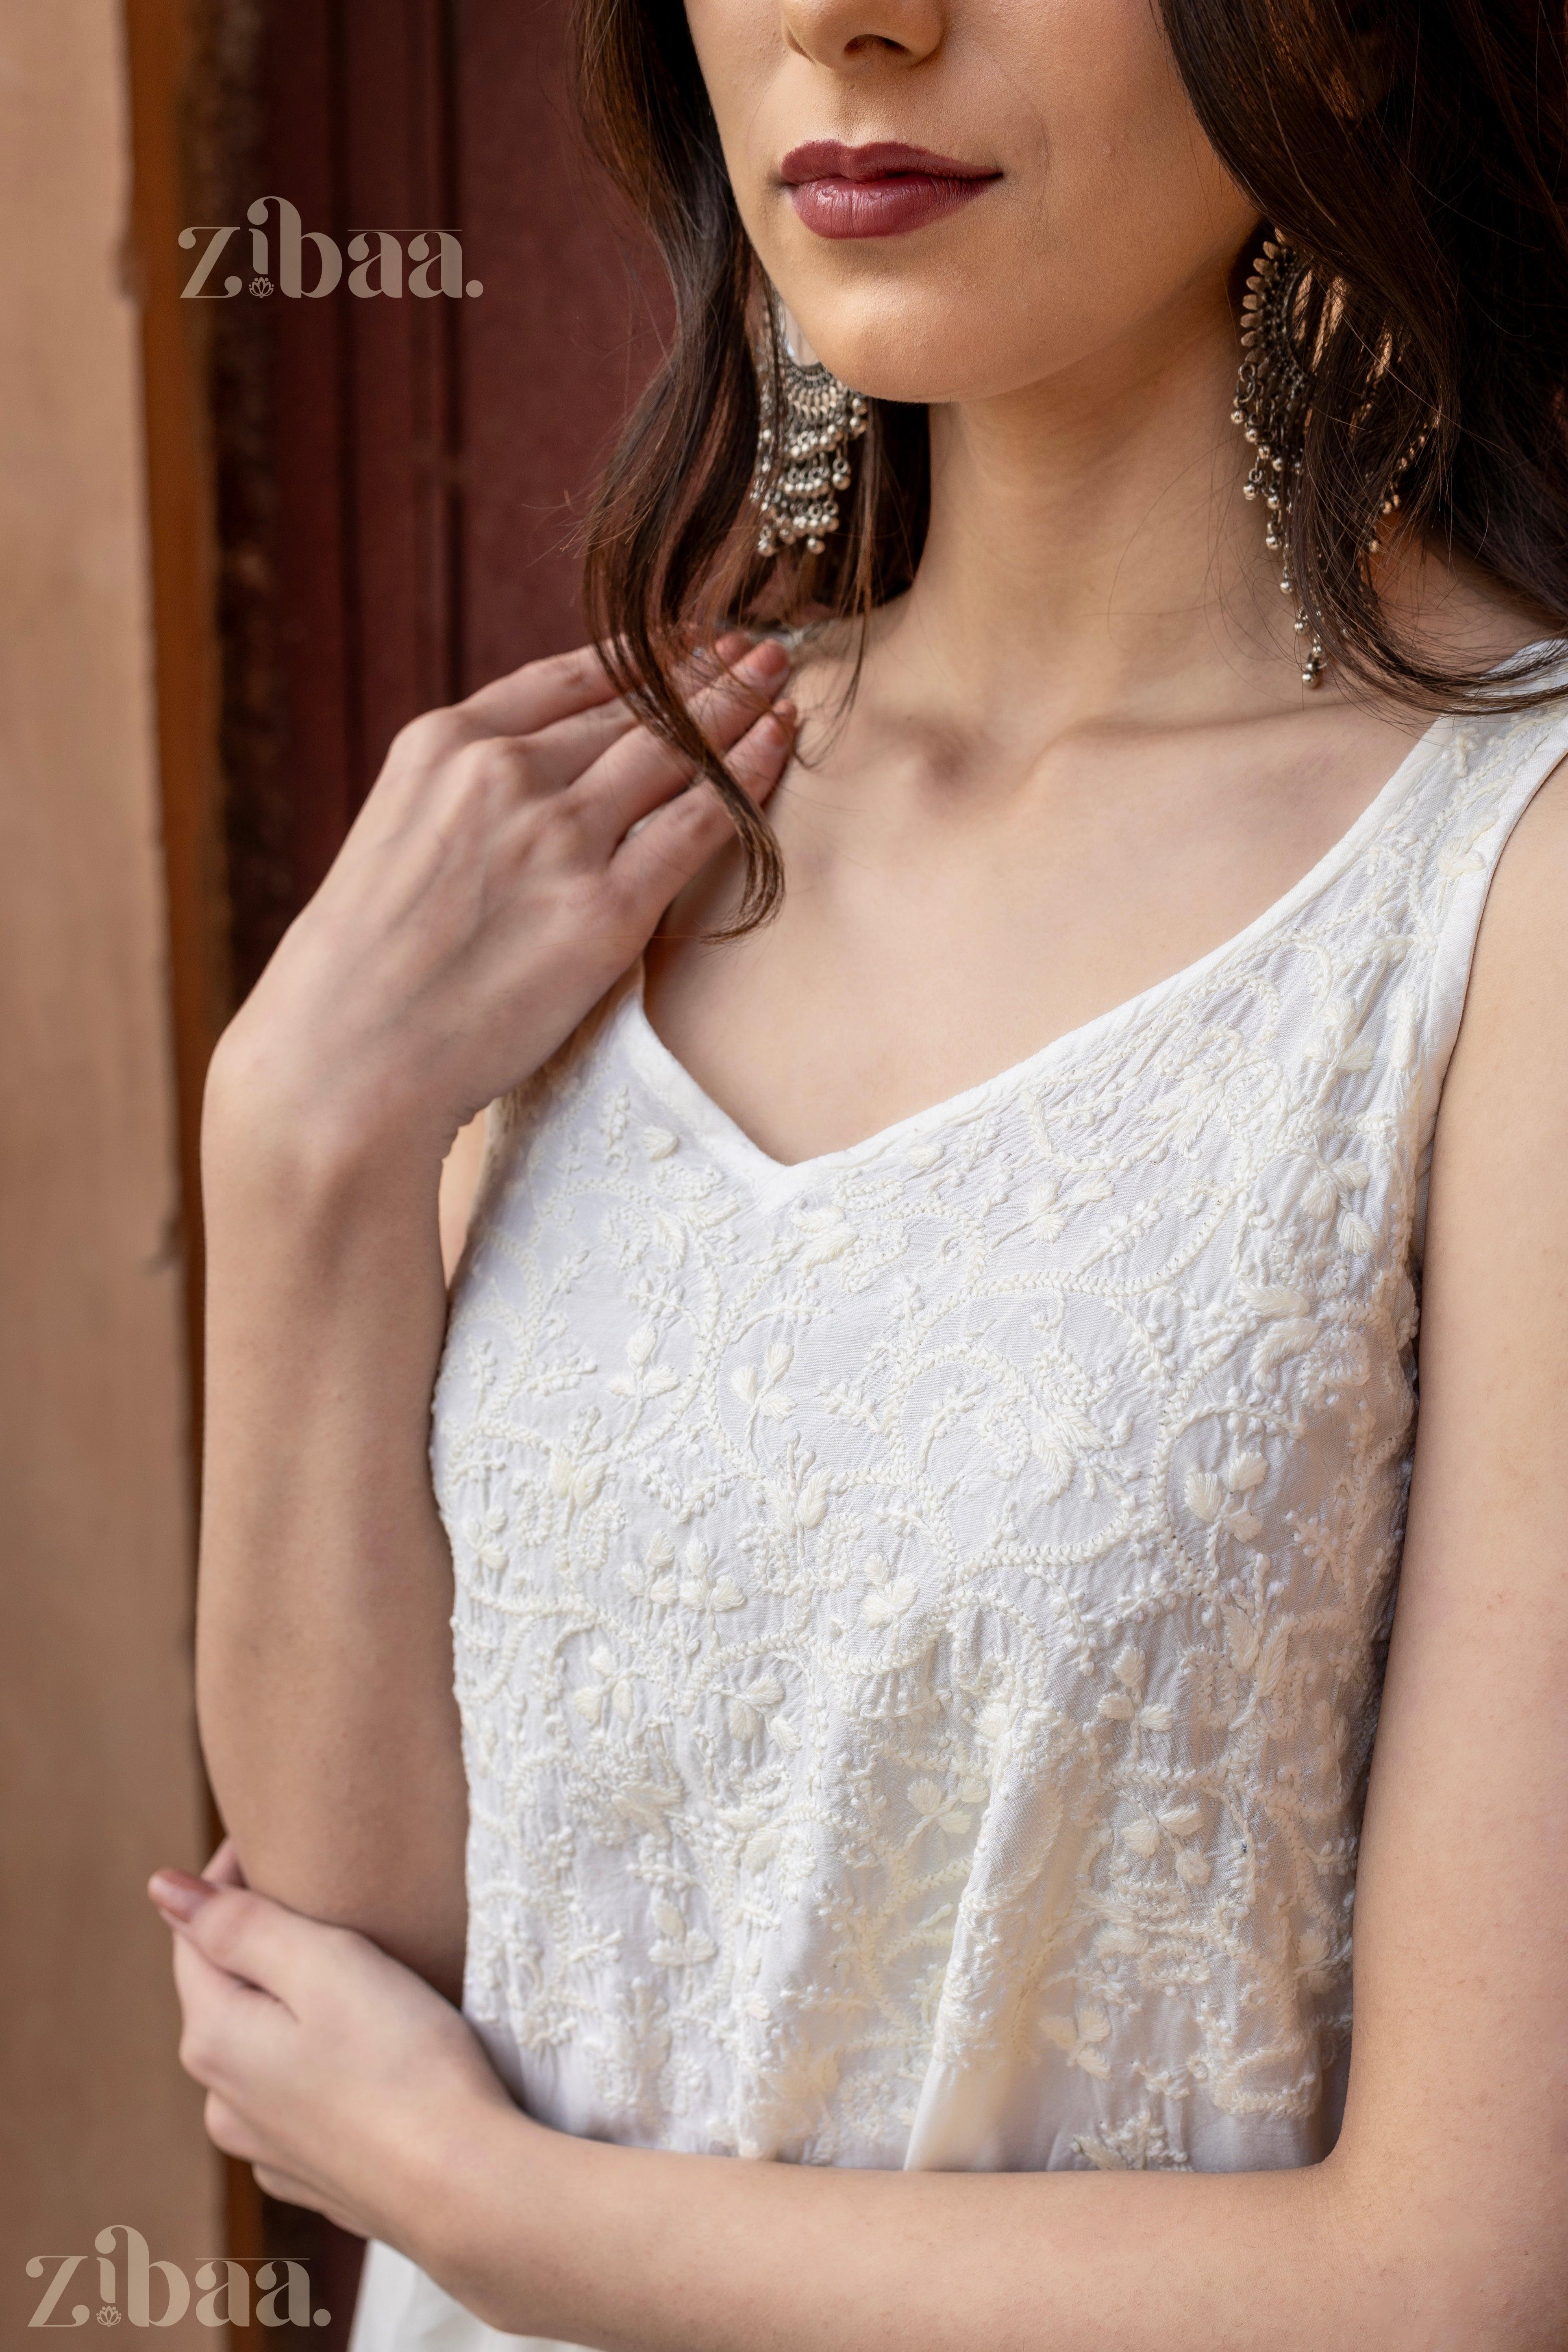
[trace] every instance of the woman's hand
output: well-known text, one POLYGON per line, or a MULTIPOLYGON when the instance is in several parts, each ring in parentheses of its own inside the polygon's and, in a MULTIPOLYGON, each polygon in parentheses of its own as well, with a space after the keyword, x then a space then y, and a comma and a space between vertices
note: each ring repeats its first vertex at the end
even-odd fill
POLYGON ((282 2200, 311 2207, 359 2235, 405 2239, 408 2220, 444 2176, 443 2151, 467 2144, 489 2112, 523 2124, 460 2014, 420 1979, 357 1934, 316 1922, 246 1889, 232 1847, 226 1842, 201 1877, 163 1870, 149 1883, 151 1897, 174 1932, 174 1974, 183 2013, 181 2063, 206 2089, 205 2126, 218 2148, 252 2165, 261 2189, 282 2200))
MULTIPOLYGON (((641 951, 673 896, 731 836, 731 822, 716 793, 650 733, 616 696, 595 650, 530 664, 452 708, 427 714, 403 730, 322 887, 291 928, 219 1048, 208 1093, 209 1147, 228 1140, 242 1156, 279 1139, 371 1149, 417 1139, 435 1166, 468 1119, 540 1067, 641 951)), ((794 737, 794 706, 772 704, 789 673, 784 649, 734 634, 718 646, 722 670, 692 671, 692 710, 710 740, 761 803, 784 771, 794 737)))
MULTIPOLYGON (((202 1138, 207 1337, 197 1684, 203 1742, 213 1786, 256 1885, 304 1914, 357 1929, 447 1993, 461 1982, 466 1796, 451 1670, 452 1570, 429 1479, 429 1412, 448 1308, 437 1214, 440 1162, 471 1116, 538 1069, 639 953, 678 889, 732 834, 723 804, 617 700, 595 652, 539 663, 404 730, 324 885, 290 929, 219 1048, 209 1082, 202 1138)), ((732 635, 717 647, 722 667, 689 677, 692 714, 761 803, 783 774, 794 733, 791 706, 767 709, 789 670, 782 647, 732 635)))

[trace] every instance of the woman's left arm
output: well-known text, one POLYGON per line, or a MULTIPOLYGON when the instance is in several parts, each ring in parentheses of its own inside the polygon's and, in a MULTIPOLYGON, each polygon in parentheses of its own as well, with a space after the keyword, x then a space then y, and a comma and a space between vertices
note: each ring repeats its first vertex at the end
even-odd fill
MULTIPOLYGON (((1260 2173, 899 2174, 627 2150, 555 2135, 516 2112, 454 2010, 359 1937, 305 1920, 231 1886, 195 1906, 177 1940, 189 2066, 212 2090, 208 2121, 220 2145, 258 2164, 264 2184, 398 2245, 495 2327, 622 2352, 1559 2352, 1568 2331, 1568 781, 1560 775, 1538 795, 1499 862, 1437 1126, 1426 1242, 1418 1444, 1402 1580, 1365 1820, 1355 1916, 1353 2057, 1344 2126, 1333 2155, 1315 2168, 1260 2173)), ((176 1911, 196 1900, 171 1880, 163 1890, 176 1911)))

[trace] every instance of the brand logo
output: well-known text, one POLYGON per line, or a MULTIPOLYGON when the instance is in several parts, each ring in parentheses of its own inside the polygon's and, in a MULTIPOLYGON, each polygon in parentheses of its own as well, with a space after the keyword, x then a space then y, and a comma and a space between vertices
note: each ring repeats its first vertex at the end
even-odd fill
MULTIPOLYGON (((249 293, 260 299, 272 295, 275 287, 289 299, 322 299, 343 283, 345 254, 325 231, 305 229, 299 208, 286 198, 272 196, 256 199, 247 209, 247 233, 238 224, 189 226, 179 231, 178 243, 184 251, 197 251, 199 240, 205 238, 181 299, 221 300, 237 297, 246 282, 231 267, 217 283, 219 261, 231 264, 239 257, 230 241, 249 235, 249 293), (275 207, 276 269, 268 227, 268 207, 275 207), (308 246, 313 283, 304 283, 308 246)), ((485 289, 478 278, 464 279, 460 238, 448 231, 418 232, 404 239, 386 230, 353 234, 347 242, 347 291, 358 298, 479 298, 485 289)))
POLYGON ((97 2305, 73 2298, 91 2290, 93 2257, 80 2253, 32 2256, 25 2265, 29 2279, 45 2281, 43 2293, 27 2324, 32 2328, 80 2328, 94 2320, 101 2326, 171 2327, 191 2314, 199 2324, 211 2326, 326 2326, 331 2315, 325 2309, 312 2309, 307 2264, 300 2260, 217 2258, 199 2263, 191 2278, 177 2263, 151 2257, 147 2241, 138 2230, 122 2224, 107 2227, 95 2236, 97 2305), (121 2258, 117 2260, 117 2240, 123 2240, 121 2258))

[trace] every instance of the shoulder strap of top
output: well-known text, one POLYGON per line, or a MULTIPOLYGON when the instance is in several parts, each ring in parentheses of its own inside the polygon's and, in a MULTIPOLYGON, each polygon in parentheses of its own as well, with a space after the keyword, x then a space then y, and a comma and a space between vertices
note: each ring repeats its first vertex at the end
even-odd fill
POLYGON ((1562 689, 1549 700, 1522 711, 1471 714, 1445 720, 1436 752, 1398 814, 1396 858, 1405 870, 1404 905, 1394 919, 1411 963, 1390 1041, 1393 1060, 1403 1065, 1414 1087, 1415 1170, 1412 1241, 1417 1266, 1423 1255, 1431 1154, 1440 1095, 1459 1030, 1480 923, 1494 874, 1513 828, 1543 782, 1568 756, 1568 652, 1555 672, 1562 689))
POLYGON ((1482 915, 1494 874, 1513 829, 1541 786, 1568 755, 1568 654, 1567 649, 1555 673, 1560 689, 1549 701, 1515 713, 1466 715, 1450 720, 1443 753, 1417 789, 1410 814, 1420 837, 1410 844, 1418 860, 1412 879, 1412 906, 1429 941, 1430 959, 1425 1026, 1429 1054, 1439 1083, 1458 1034, 1482 915))

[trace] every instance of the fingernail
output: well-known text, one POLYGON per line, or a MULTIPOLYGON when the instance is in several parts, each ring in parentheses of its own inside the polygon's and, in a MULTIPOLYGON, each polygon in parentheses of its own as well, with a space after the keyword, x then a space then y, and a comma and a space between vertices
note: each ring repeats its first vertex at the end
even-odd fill
POLYGON ((793 704, 776 706, 755 723, 754 735, 760 745, 770 750, 781 751, 789 750, 793 745, 795 730, 795 711, 793 704))
POLYGON ((775 639, 765 639, 756 646, 741 667, 745 675, 756 679, 785 676, 791 666, 788 651, 775 639))
POLYGON ((217 1890, 206 1881, 181 1870, 166 1868, 155 1873, 149 1883, 149 1895, 158 1908, 183 1920, 190 1920, 217 1890))

